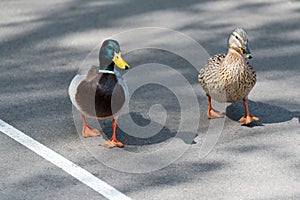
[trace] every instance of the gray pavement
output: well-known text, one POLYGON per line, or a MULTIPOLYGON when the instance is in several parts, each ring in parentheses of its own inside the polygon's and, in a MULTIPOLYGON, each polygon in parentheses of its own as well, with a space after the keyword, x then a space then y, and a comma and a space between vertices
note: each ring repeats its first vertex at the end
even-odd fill
MULTIPOLYGON (((300 49, 299 45, 300 33, 300 1, 198 1, 194 0, 180 1, 140 1, 136 0, 120 1, 30 1, 1 1, 0 39, 0 118, 98 177, 133 199, 300 199, 300 94, 299 87, 300 67, 300 49), (201 121, 198 131, 178 136, 175 132, 178 128, 180 110, 175 97, 168 91, 155 85, 140 88, 132 98, 130 104, 132 118, 138 124, 144 126, 149 123, 148 109, 154 104, 162 104, 168 112, 166 124, 159 134, 147 139, 137 138, 124 133, 120 129, 118 136, 126 145, 124 150, 115 149, 107 150, 97 146, 104 137, 83 139, 77 133, 72 114, 72 106, 67 93, 69 84, 82 62, 91 50, 103 39, 129 29, 145 27, 163 27, 173 29, 189 36, 201 44, 210 55, 225 52, 228 33, 236 26, 242 26, 247 30, 254 59, 250 62, 257 71, 258 81, 249 96, 251 112, 260 117, 261 121, 249 127, 240 125, 236 120, 243 114, 242 102, 227 105, 224 127, 216 145, 207 157, 199 159, 199 152, 210 122, 205 119, 205 100, 203 92, 197 93, 201 113, 188 113, 192 120, 196 116, 200 115, 201 121), (162 160, 176 152, 176 147, 189 146, 178 159, 161 169, 143 173, 129 173, 110 167, 100 159, 116 160, 110 164, 135 169, 146 164, 151 166, 159 160, 148 163, 118 162, 118 151, 126 151, 141 154, 163 148, 172 142, 174 152, 170 151, 158 158, 162 160)), ((105 198, 55 166, 0 132, 0 199, 103 199, 105 198)), ((181 72, 192 85, 197 87, 197 71, 184 60, 176 58, 171 55, 149 49, 128 54, 127 60, 133 67, 154 61, 165 64, 181 72)), ((103 122, 104 134, 110 135, 110 120, 103 122)), ((199 60, 200 65, 206 60, 199 60)), ((167 79, 172 77, 166 73, 167 79)))

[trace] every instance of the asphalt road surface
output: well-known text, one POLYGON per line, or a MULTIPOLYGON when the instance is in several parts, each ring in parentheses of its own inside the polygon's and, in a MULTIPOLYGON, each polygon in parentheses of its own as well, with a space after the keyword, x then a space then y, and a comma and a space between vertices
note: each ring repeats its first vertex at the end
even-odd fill
MULTIPOLYGON (((136 0, 112 1, 11 1, 0 1, 0 70, 0 119, 84 169, 132 199, 300 199, 300 45, 300 1, 200 1, 195 0, 179 1, 140 1, 136 0), (100 122, 89 120, 96 126, 101 125, 103 132, 100 137, 83 139, 77 131, 81 127, 77 111, 72 112, 72 106, 68 96, 68 86, 80 67, 98 65, 97 50, 102 40, 111 37, 119 38, 124 57, 131 66, 132 70, 122 74, 134 83, 145 80, 145 84, 130 94, 129 112, 119 119, 118 137, 125 145, 124 149, 105 149, 97 145, 111 134, 110 119, 100 122), (257 72, 258 82, 249 95, 251 112, 259 117, 261 121, 245 127, 236 121, 243 115, 242 102, 217 106, 227 112, 224 119, 206 120, 205 115, 206 104, 204 95, 197 82, 197 70, 205 63, 207 56, 226 52, 226 41, 231 30, 239 25, 248 31, 250 47, 254 57, 251 62, 257 72), (162 27, 162 32, 146 35, 156 28, 143 29, 144 37, 128 31, 144 27, 162 27), (158 46, 163 43, 165 47, 175 45, 174 51, 156 48, 137 48, 148 43, 158 46), (206 157, 202 157, 203 144, 209 140, 208 146, 212 149, 206 157), (197 43, 206 51, 194 51, 193 42, 197 43), (176 50, 187 52, 187 59, 177 55, 176 50), (182 35, 181 41, 173 35, 171 29, 182 35), (190 62, 189 58, 199 60, 198 66, 190 62), (136 71, 152 63, 144 72, 136 71), (181 105, 180 98, 188 102, 188 106, 181 105), (159 81, 166 81, 167 85, 162 86, 159 81), (187 81, 181 84, 180 77, 187 81), (185 126, 184 132, 179 128, 185 126), (196 103, 192 100, 196 96, 196 103)), ((0 200, 26 199, 105 199, 105 197, 74 177, 4 134, 0 132, 0 200)))

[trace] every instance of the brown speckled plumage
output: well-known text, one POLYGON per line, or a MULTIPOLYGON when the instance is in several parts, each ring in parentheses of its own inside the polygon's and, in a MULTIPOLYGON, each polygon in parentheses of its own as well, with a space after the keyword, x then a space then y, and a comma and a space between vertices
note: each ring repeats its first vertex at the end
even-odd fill
POLYGON ((205 92, 209 95, 215 100, 219 102, 234 102, 242 99, 246 97, 256 83, 256 74, 252 66, 249 65, 241 55, 229 51, 227 55, 223 54, 219 54, 214 56, 210 58, 205 66, 200 70, 199 74, 198 79, 205 92))
POLYGON ((240 28, 235 28, 228 37, 228 50, 227 54, 219 54, 209 58, 206 65, 199 71, 198 79, 208 98, 208 109, 207 116, 208 118, 217 117, 222 117, 223 114, 213 109, 211 103, 211 98, 219 102, 234 102, 243 99, 245 110, 245 115, 238 121, 248 124, 254 120, 260 120, 249 113, 246 97, 254 86, 256 82, 256 74, 252 66, 248 64, 248 59, 252 58, 248 45, 247 35, 244 29, 240 28))

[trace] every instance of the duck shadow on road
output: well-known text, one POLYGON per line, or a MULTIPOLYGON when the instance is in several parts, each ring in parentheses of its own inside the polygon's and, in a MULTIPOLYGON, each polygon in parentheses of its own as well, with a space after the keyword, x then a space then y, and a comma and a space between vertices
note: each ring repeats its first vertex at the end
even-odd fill
MULTIPOLYGON (((174 138, 178 138, 182 140, 185 144, 195 144, 194 138, 197 136, 197 133, 178 132, 175 130, 171 130, 165 125, 158 124, 157 122, 151 122, 151 120, 146 118, 141 114, 137 112, 129 112, 131 113, 125 115, 131 115, 128 117, 131 117, 134 123, 139 126, 147 128, 146 126, 150 124, 150 122, 154 124, 154 126, 160 126, 161 128, 157 133, 149 135, 149 137, 146 137, 146 132, 142 133, 140 138, 138 134, 139 133, 135 133, 131 134, 126 131, 122 130, 118 125, 116 130, 118 139, 123 142, 127 145, 137 146, 150 145, 166 142, 167 141, 174 138)), ((107 120, 103 121, 99 121, 100 124, 103 129, 103 134, 105 134, 106 138, 110 138, 111 136, 111 120, 107 120)), ((125 116, 121 116, 119 117, 123 117, 125 116)))
MULTIPOLYGON (((278 106, 260 102, 256 102, 249 100, 248 101, 250 112, 251 113, 261 119, 258 121, 252 122, 249 126, 249 127, 258 126, 263 126, 264 124, 268 124, 284 122, 288 121, 294 118, 298 118, 299 124, 300 122, 300 111, 298 111, 292 112, 284 108, 278 106)), ((244 114, 244 108, 242 102, 238 102, 230 105, 226 108, 226 116, 231 119, 235 121, 238 121, 240 117, 244 114)))

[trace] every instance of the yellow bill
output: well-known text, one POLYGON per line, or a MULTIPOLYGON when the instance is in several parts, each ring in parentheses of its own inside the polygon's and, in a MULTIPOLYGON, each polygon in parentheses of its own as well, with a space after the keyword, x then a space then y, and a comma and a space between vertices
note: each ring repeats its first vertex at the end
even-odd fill
POLYGON ((122 59, 121 52, 117 53, 115 51, 114 56, 112 60, 115 64, 115 65, 121 69, 125 69, 125 70, 129 69, 129 66, 123 58, 122 59))

